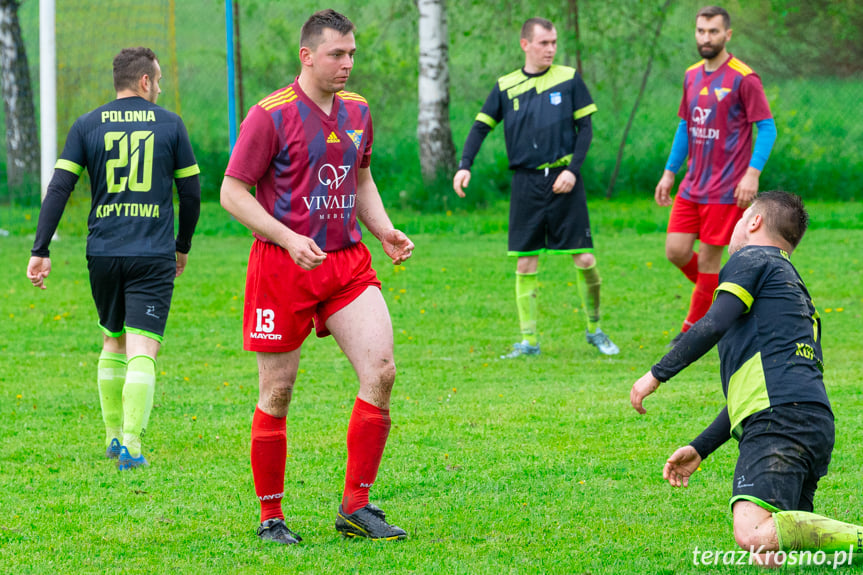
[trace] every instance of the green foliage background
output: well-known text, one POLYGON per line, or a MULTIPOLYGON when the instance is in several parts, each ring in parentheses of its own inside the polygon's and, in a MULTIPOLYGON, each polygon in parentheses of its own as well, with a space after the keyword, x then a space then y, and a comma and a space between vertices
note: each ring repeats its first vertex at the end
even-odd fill
MULTIPOLYGON (((863 5, 856 2, 785 0, 734 1, 725 3, 732 15, 733 37, 729 49, 760 73, 780 132, 762 179, 762 188, 783 187, 810 197, 856 200, 863 185, 863 130, 855 112, 862 96, 863 5)), ((573 65, 580 50, 584 76, 600 111, 594 118, 595 137, 583 174, 589 195, 605 195, 626 121, 636 97, 662 2, 658 0, 560 1, 552 3, 463 0, 447 1, 450 41, 451 121, 458 150, 495 79, 524 63, 517 39, 522 21, 539 14, 556 21, 560 39, 558 62, 573 65), (580 37, 577 42, 571 23, 571 5, 579 7, 580 37)), ((377 134, 373 169, 387 204, 438 211, 460 206, 487 206, 509 193, 502 134, 492 133, 478 158, 468 199, 457 203, 446 179, 428 187, 421 182, 416 137, 417 93, 417 13, 412 0, 340 1, 330 5, 350 16, 358 26, 356 67, 348 88, 363 94, 372 104, 377 134)), ((164 94, 162 104, 175 109, 173 89, 179 83, 179 107, 188 127, 201 165, 205 197, 215 200, 228 155, 224 12, 223 0, 185 0, 176 2, 177 77, 165 77, 172 91, 164 94)), ((671 4, 648 85, 629 138, 615 194, 650 196, 661 173, 675 128, 683 70, 698 59, 693 39, 693 16, 702 2, 679 0, 671 4)), ((297 49, 299 28, 309 14, 323 6, 310 1, 238 0, 240 7, 244 108, 291 81, 298 72, 297 49)), ((110 85, 110 62, 116 50, 96 34, 80 35, 72 56, 105 65, 103 88, 110 85)), ((34 80, 38 79, 37 1, 24 1, 21 14, 34 80)), ((132 37, 137 27, 151 26, 140 14, 166 6, 166 0, 148 0, 110 20, 132 37)), ((87 29, 87 15, 116 9, 110 1, 80 0, 74 17, 58 22, 58 29, 87 29)), ((83 111, 98 105, 87 86, 77 86, 62 95, 83 111)), ((69 126, 59 126, 60 147, 69 126)), ((157 47, 157 53, 169 54, 168 45, 157 47)))

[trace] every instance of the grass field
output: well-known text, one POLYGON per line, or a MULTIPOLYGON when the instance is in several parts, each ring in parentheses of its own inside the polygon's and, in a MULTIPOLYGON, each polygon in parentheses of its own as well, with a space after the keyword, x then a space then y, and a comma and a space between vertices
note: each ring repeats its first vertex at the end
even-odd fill
MULTIPOLYGON (((660 357, 686 311, 690 287, 663 257, 665 212, 648 202, 596 202, 590 204, 603 284, 604 328, 622 349, 620 356, 603 358, 585 343, 570 260, 546 257, 541 262, 540 322, 543 355, 526 361, 499 361, 517 336, 513 288, 514 261, 505 258, 505 209, 500 204, 485 212, 427 216, 406 212, 391 214, 418 245, 412 260, 397 268, 387 264, 378 245, 370 244, 394 323, 398 375, 392 407, 394 425, 372 499, 411 534, 406 542, 382 545, 341 539, 332 526, 343 482, 346 427, 356 388, 353 371, 332 340, 307 340, 288 424, 289 446, 285 509, 290 524, 306 541, 291 549, 261 544, 254 535, 258 512, 249 463, 249 430, 257 392, 254 356, 241 350, 242 289, 249 238, 216 204, 206 204, 187 272, 178 281, 165 344, 159 359, 156 400, 144 448, 152 467, 122 474, 103 458, 102 425, 94 378, 100 342, 84 264, 83 210, 74 206, 65 216, 52 252, 53 270, 46 292, 31 288, 24 274, 37 213, 0 209, 0 226, 12 233, 0 239, 0 326, 0 573, 695 573, 693 549, 735 550, 727 504, 736 450, 731 442, 705 461, 688 490, 674 490, 660 480, 664 459, 708 424, 723 405, 714 351, 648 399, 646 416, 638 416, 627 403, 630 385, 660 357)), ((793 258, 822 312, 827 383, 837 420, 837 441, 830 473, 821 483, 815 511, 841 519, 863 522, 863 448, 857 440, 863 431, 859 329, 862 306, 863 207, 859 204, 810 204, 813 226, 793 258)), ((715 573, 757 572, 754 568, 708 567, 715 573)))

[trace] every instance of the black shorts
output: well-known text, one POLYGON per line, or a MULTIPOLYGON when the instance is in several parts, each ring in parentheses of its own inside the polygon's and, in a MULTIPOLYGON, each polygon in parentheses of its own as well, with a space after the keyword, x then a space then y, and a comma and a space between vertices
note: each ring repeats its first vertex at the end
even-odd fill
POLYGON ((834 421, 832 413, 826 406, 813 403, 795 403, 773 407, 754 414, 745 420, 739 443, 739 456, 736 466, 731 506, 738 500, 749 500, 772 512, 790 510, 813 511, 814 496, 819 479, 826 475, 834 444, 834 421))
POLYGON ((544 252, 563 253, 591 253, 593 248, 585 191, 581 177, 577 176, 575 185, 569 193, 555 194, 552 190, 553 184, 563 168, 547 170, 518 170, 513 173, 509 220, 508 255, 521 256, 537 255, 544 252))
POLYGON ((167 258, 145 257, 121 257, 87 256, 92 296, 96 305, 100 326, 107 336, 118 337, 126 332, 137 333, 161 342, 170 308, 176 271, 176 262, 167 258))

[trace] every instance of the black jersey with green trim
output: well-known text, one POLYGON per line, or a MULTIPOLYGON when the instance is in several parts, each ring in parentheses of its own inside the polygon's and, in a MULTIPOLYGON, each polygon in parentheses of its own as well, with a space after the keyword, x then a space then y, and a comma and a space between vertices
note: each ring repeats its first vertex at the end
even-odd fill
POLYGON ((88 220, 87 256, 157 256, 175 258, 173 194, 173 180, 200 174, 185 125, 178 115, 140 97, 129 97, 116 99, 78 118, 70 130, 62 153, 55 167, 78 176, 87 168, 91 183, 91 208, 88 220))
POLYGON ((520 69, 498 79, 476 120, 493 128, 503 120, 505 139, 510 169, 538 169, 567 166, 572 158, 577 136, 575 121, 598 111, 585 84, 573 67, 553 65, 540 74, 529 74, 520 69))
POLYGON ((733 254, 720 272, 718 291, 726 291, 736 296, 746 305, 747 311, 735 322, 718 343, 723 387, 727 400, 731 428, 737 433, 743 420, 750 415, 776 405, 804 402, 819 403, 831 409, 823 381, 823 365, 821 343, 821 326, 818 313, 803 281, 784 251, 770 246, 746 246, 733 254))

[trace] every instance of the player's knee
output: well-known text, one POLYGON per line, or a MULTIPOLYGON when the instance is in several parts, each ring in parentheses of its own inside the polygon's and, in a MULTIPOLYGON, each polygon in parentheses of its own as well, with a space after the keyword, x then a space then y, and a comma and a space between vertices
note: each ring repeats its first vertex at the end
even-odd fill
POLYGON ((596 263, 596 259, 594 255, 589 253, 582 253, 580 254, 575 254, 573 257, 574 264, 578 267, 584 269, 593 267, 596 263))
POLYGON ((289 402, 296 380, 296 373, 284 373, 279 377, 262 377, 259 381, 261 396, 278 403, 285 403, 289 402))
POLYGON ((396 367, 392 358, 384 359, 379 361, 377 378, 380 385, 389 389, 391 389, 394 383, 396 375, 396 367))
POLYGON ((396 367, 392 358, 380 359, 374 367, 374 369, 369 375, 371 376, 368 382, 373 390, 377 393, 389 394, 393 387, 396 375, 396 367))
POLYGON ((677 246, 671 245, 666 245, 665 254, 666 252, 666 258, 673 264, 678 267, 683 267, 691 260, 692 256, 691 250, 687 249, 683 249, 677 246))
POLYGON ((764 529, 758 529, 754 524, 742 524, 735 521, 734 528, 734 535, 736 543, 743 549, 747 551, 754 549, 760 549, 763 551, 773 551, 777 550, 775 544, 772 544, 770 538, 766 537, 764 529))
POLYGON ((263 402, 264 404, 274 406, 287 406, 290 402, 293 389, 293 382, 289 385, 277 385, 269 387, 263 395, 267 396, 263 402))

